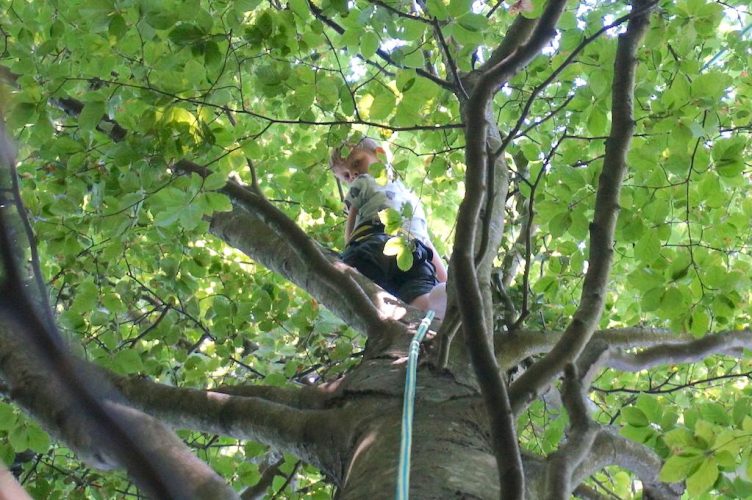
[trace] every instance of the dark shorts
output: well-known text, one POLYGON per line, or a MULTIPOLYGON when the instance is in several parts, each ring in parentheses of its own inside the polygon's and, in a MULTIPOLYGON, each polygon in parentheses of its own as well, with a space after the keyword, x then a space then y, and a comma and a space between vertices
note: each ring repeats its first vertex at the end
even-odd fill
POLYGON ((345 249, 342 255, 343 262, 355 268, 361 273, 390 293, 408 304, 418 297, 431 291, 438 283, 435 267, 432 263, 433 251, 420 241, 416 239, 416 247, 413 253, 413 265, 409 271, 403 271, 398 268, 395 256, 383 255, 384 246, 391 236, 383 233, 373 234, 358 242, 351 242, 345 249))

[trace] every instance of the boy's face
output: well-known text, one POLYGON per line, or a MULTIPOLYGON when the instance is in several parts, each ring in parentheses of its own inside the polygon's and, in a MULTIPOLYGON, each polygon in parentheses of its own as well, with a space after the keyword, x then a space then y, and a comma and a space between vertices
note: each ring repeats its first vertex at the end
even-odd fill
POLYGON ((371 151, 360 149, 354 149, 344 160, 333 165, 331 169, 335 176, 343 182, 350 184, 360 175, 367 173, 370 165, 379 161, 375 154, 371 151))

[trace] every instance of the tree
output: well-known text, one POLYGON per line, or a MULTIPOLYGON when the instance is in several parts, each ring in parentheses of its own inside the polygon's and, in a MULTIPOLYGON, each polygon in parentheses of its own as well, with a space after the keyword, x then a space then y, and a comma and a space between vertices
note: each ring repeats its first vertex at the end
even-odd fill
POLYGON ((749 8, 739 0, 658 2, 523 1, 510 5, 459 0, 427 2, 199 0, 4 1, 0 17, 5 128, 19 149, 2 142, 0 317, 0 455, 33 496, 110 497, 146 493, 157 497, 254 498, 269 493, 293 497, 390 498, 396 481, 406 352, 422 315, 337 262, 335 248, 341 248, 340 191, 325 167, 328 151, 357 129, 391 145, 395 169, 423 198, 440 251, 450 257, 449 312, 424 345, 418 375, 410 483, 414 498, 599 498, 604 496, 658 498, 705 495, 739 497, 752 495, 752 399, 749 381, 750 259, 750 151, 749 8))

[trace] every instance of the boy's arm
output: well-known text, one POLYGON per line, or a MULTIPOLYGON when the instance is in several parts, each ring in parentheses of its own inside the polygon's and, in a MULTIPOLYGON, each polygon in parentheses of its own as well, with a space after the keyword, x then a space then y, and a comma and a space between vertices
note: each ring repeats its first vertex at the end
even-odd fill
POLYGON ((436 249, 431 241, 429 241, 429 247, 432 251, 433 255, 432 262, 436 270, 436 275, 439 282, 443 283, 447 281, 447 271, 445 266, 436 249))
POLYGON ((348 243, 351 235, 354 228, 357 216, 358 210, 356 206, 351 206, 348 211, 348 215, 345 227, 345 243, 348 243))

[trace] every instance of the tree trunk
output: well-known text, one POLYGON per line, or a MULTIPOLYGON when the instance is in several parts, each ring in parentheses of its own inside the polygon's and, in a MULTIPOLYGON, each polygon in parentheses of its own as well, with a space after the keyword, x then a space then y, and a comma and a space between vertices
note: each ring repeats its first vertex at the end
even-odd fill
MULTIPOLYGON (((499 498, 499 481, 482 400, 476 396, 462 395, 468 389, 452 383, 449 377, 422 368, 418 375, 410 468, 410 495, 414 498, 473 498, 492 499, 499 498)), ((402 422, 402 394, 388 395, 352 395, 345 404, 356 406, 361 417, 355 440, 348 454, 339 499, 390 499, 394 497, 397 480, 402 422)), ((399 385, 391 387, 397 392, 404 386, 399 385)))

